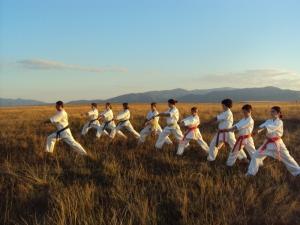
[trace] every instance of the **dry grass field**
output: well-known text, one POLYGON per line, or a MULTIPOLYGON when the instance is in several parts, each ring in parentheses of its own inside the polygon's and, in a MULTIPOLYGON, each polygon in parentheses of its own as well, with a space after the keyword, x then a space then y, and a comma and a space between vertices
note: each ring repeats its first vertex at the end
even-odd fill
MULTIPOLYGON (((118 138, 111 144, 107 137, 95 138, 95 132, 91 131, 86 137, 81 137, 80 132, 85 120, 80 114, 88 110, 89 106, 65 106, 66 110, 69 114, 71 129, 75 138, 86 148, 91 157, 83 157, 76 154, 65 144, 61 142, 56 145, 54 157, 44 157, 45 138, 56 129, 51 125, 41 123, 55 112, 55 108, 50 106, 36 107, 0 108, 0 224, 37 224, 62 225, 66 224, 145 225, 177 225, 182 224, 191 225, 202 224, 228 225, 235 224, 300 224, 300 177, 292 177, 281 163, 268 158, 256 177, 244 177, 248 165, 237 163, 231 170, 225 166, 228 149, 222 149, 215 163, 207 163, 205 154, 194 142, 181 158, 174 155, 176 146, 165 146, 162 152, 155 151, 154 142, 151 138, 142 146, 138 147, 133 137, 125 141, 118 138)), ((300 163, 300 104, 292 103, 280 103, 284 113, 285 132, 284 140, 292 155, 300 163)), ((220 110, 219 104, 198 104, 202 123, 201 132, 208 143, 217 128, 206 123, 220 110)), ((144 117, 148 109, 148 105, 142 104, 131 105, 132 123, 137 130, 141 130, 144 117)), ((257 126, 269 116, 269 108, 275 103, 253 103, 255 111, 253 115, 257 126)), ((187 115, 192 104, 178 104, 182 116, 187 115)), ((241 117, 239 110, 242 104, 236 104, 233 109, 236 121, 241 117)), ((264 137, 255 137, 257 147, 261 144, 264 137)), ((115 114, 120 110, 120 105, 113 105, 115 114)), ((166 105, 160 104, 159 110, 166 110, 166 105)), ((160 124, 166 123, 162 119, 160 124)))

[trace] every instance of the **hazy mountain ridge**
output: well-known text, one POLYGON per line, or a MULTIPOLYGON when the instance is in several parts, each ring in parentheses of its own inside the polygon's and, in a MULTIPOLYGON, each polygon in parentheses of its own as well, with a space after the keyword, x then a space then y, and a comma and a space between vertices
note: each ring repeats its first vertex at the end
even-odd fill
POLYGON ((227 90, 213 91, 203 95, 196 95, 192 94, 180 97, 178 101, 187 102, 218 102, 224 98, 230 98, 236 101, 300 101, 300 91, 295 91, 286 89, 282 89, 274 87, 265 87, 263 88, 245 88, 241 89, 227 90))
POLYGON ((47 103, 40 101, 28 99, 23 99, 19 98, 15 99, 7 98, 0 98, 0 106, 27 106, 42 105, 49 104, 47 103))
MULTIPOLYGON (((116 103, 127 102, 133 103, 160 102, 164 102, 171 98, 177 99, 181 102, 218 102, 224 98, 231 98, 235 101, 300 101, 300 91, 291 90, 287 89, 282 89, 275 87, 251 88, 243 88, 239 89, 226 87, 226 88, 205 89, 193 90, 188 90, 177 88, 177 89, 157 91, 152 91, 141 93, 131 93, 118 96, 104 100, 100 99, 88 100, 81 100, 71 101, 67 104, 87 104, 91 102, 95 102, 99 103, 108 102, 116 103)), ((0 98, 0 106, 10 106, 33 105, 39 105, 50 104, 40 101, 31 100, 25 99, 12 99, 0 98)))

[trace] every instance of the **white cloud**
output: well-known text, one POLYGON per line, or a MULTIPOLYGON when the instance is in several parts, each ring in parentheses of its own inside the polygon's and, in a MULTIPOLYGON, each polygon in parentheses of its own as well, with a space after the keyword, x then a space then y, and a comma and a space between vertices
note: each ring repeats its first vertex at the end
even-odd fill
POLYGON ((73 64, 68 64, 61 62, 48 60, 40 59, 27 59, 18 61, 16 63, 24 68, 30 69, 51 70, 70 70, 88 72, 94 73, 115 72, 120 72, 122 73, 127 72, 127 68, 115 67, 92 67, 84 66, 73 64))
POLYGON ((200 78, 205 85, 215 87, 224 87, 224 86, 241 88, 248 87, 275 86, 281 88, 300 89, 300 75, 296 72, 287 70, 279 69, 255 69, 253 70, 248 70, 240 72, 235 73, 217 74, 211 74, 204 76, 200 78))

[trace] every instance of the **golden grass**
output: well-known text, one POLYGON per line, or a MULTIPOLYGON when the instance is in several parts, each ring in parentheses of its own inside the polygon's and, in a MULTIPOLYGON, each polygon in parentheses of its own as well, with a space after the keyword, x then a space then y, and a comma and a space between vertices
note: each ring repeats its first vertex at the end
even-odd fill
MULTIPOLYGON (((254 178, 243 177, 248 166, 237 163, 231 170, 225 166, 228 149, 222 149, 215 163, 207 163, 205 153, 194 144, 185 152, 183 157, 174 156, 175 146, 166 146, 160 153, 154 150, 154 140, 149 139, 145 145, 137 147, 136 141, 132 138, 125 142, 117 138, 111 146, 107 138, 103 136, 100 140, 94 139, 95 131, 90 132, 85 138, 79 135, 85 120, 79 114, 88 110, 90 106, 65 106, 70 117, 71 129, 75 138, 85 147, 92 157, 86 158, 78 155, 63 143, 57 143, 53 159, 44 156, 44 149, 46 138, 55 128, 50 125, 43 126, 42 122, 54 113, 54 107, 44 107, 32 107, 0 108, 0 211, 0 224, 106 224, 110 225, 131 224, 143 225, 150 224, 172 225, 183 224, 193 225, 217 224, 300 224, 300 179, 292 177, 280 162, 267 158, 264 166, 254 178)), ((300 162, 300 105, 295 103, 277 103, 282 106, 285 116, 285 133, 284 140, 296 161, 300 162)), ((216 128, 207 124, 208 120, 217 114, 220 108, 219 104, 195 104, 199 107, 202 124, 201 131, 205 140, 209 142, 216 128)), ((132 121, 137 130, 142 129, 142 122, 149 106, 142 104, 133 104, 131 110, 133 117, 132 121)), ((268 117, 269 108, 276 103, 259 103, 254 103, 254 117, 257 125, 268 117)), ((192 104, 178 104, 182 116, 187 115, 192 104)), ((242 104, 236 104, 233 110, 236 120, 241 117, 239 110, 242 104)), ((257 146, 263 141, 263 136, 256 139, 257 146)), ((115 114, 120 109, 120 105, 114 105, 115 114)), ((161 111, 166 109, 164 104, 158 106, 161 111)))

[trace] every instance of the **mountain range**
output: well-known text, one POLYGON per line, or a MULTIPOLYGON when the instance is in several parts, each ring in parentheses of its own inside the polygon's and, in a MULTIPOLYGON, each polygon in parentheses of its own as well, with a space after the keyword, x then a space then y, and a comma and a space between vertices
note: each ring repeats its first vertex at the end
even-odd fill
MULTIPOLYGON (((79 100, 68 102, 68 104, 87 104, 91 102, 95 102, 99 103, 108 102, 116 103, 127 102, 131 103, 160 102, 166 102, 170 98, 174 98, 181 102, 218 102, 225 98, 230 98, 236 101, 300 101, 300 91, 291 90, 287 89, 282 89, 275 87, 249 88, 234 88, 224 87, 226 88, 205 89, 193 90, 177 89, 158 91, 152 91, 140 93, 130 93, 107 99, 79 100)), ((32 105, 39 105, 50 104, 44 102, 32 100, 24 99, 12 99, 0 98, 0 106, 9 106, 32 105)))
POLYGON ((39 101, 28 99, 16 98, 18 99, 4 98, 0 98, 0 106, 30 106, 39 105, 43 105, 47 104, 47 103, 40 101, 39 101))

